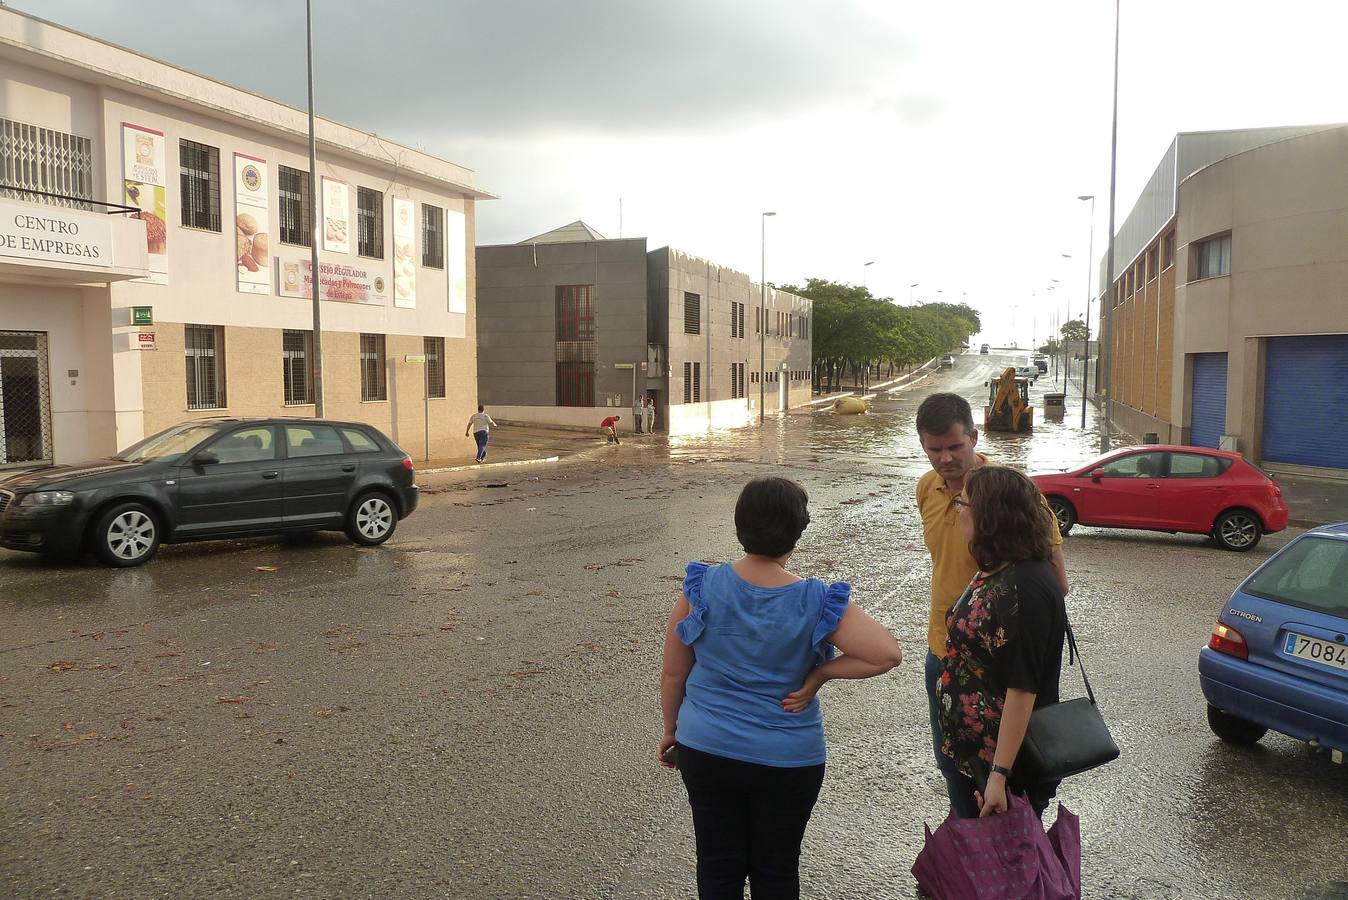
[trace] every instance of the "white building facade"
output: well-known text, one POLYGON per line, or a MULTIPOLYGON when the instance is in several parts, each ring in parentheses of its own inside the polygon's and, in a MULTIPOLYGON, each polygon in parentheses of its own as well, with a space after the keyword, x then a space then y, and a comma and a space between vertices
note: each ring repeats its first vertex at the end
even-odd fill
POLYGON ((477 403, 473 252, 474 201, 491 197, 475 188, 470 170, 325 119, 316 121, 320 210, 311 201, 306 112, 0 7, 0 468, 69 462, 110 454, 180 420, 217 415, 314 415, 315 372, 321 372, 325 416, 375 424, 417 458, 466 453, 457 430, 477 403), (318 219, 323 359, 313 354, 310 248, 318 219))

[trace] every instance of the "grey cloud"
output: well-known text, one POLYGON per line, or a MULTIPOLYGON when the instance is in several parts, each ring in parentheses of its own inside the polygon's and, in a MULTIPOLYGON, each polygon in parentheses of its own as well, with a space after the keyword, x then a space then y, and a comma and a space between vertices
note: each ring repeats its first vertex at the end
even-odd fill
MULTIPOLYGON (((843 101, 876 102, 873 85, 896 83, 895 75, 915 45, 900 32, 851 5, 803 0, 659 3, 642 0, 520 0, 368 3, 315 0, 317 105, 322 114, 402 139, 459 129, 474 134, 613 132, 674 134, 765 121, 843 101)), ((239 4, 146 0, 134 4, 101 0, 19 0, 14 5, 73 28, 296 105, 304 105, 304 19, 300 3, 239 4)), ((900 110, 914 101, 897 98, 900 110)))

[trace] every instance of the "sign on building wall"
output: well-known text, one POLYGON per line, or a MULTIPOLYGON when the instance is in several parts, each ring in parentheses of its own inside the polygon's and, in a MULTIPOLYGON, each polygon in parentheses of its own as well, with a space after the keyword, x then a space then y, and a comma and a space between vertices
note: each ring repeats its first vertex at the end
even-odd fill
POLYGON ((270 279, 271 256, 270 251, 267 166, 265 160, 235 152, 234 157, 236 214, 237 288, 239 292, 257 294, 271 294, 270 279))
POLYGON ((394 305, 403 308, 416 308, 416 264, 415 260, 416 238, 415 204, 411 200, 394 197, 393 202, 393 238, 394 250, 393 259, 394 305))
POLYGON ((109 266, 113 263, 111 225, 108 216, 87 214, 56 207, 34 207, 0 200, 0 256, 47 260, 86 266, 109 266))
POLYGON ((322 180, 322 192, 324 216, 324 231, 323 248, 328 251, 346 254, 350 252, 349 234, 350 230, 350 216, 349 187, 346 182, 324 176, 322 180))
POLYGON ((167 256, 165 140, 162 132, 129 123, 123 121, 124 203, 141 211, 137 214, 146 224, 149 275, 145 280, 163 284, 167 283, 167 256))
POLYGON ((467 249, 466 218, 463 213, 453 210, 446 210, 447 255, 448 309, 450 313, 466 313, 466 265, 467 249))
MULTIPOLYGON (((381 273, 376 273, 363 263, 351 265, 320 261, 319 295, 321 300, 372 305, 387 305, 388 299, 386 277, 381 273)), ((311 261, 307 259, 282 259, 278 263, 279 295, 307 300, 312 297, 311 261)))

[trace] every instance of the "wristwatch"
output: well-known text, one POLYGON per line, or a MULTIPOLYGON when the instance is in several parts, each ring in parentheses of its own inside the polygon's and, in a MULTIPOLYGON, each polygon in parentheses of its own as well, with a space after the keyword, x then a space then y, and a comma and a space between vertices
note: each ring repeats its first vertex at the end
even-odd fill
POLYGON ((1009 779, 1012 774, 1012 770, 1007 767, 993 763, 991 766, 990 772, 1000 774, 1005 778, 1009 779))

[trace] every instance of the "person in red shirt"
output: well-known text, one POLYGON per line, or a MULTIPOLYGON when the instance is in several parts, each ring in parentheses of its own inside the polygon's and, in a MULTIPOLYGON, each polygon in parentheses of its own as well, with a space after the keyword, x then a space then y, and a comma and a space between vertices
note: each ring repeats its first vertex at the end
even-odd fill
POLYGON ((605 418, 601 423, 601 429, 607 429, 607 439, 609 443, 620 444, 616 430, 616 423, 620 420, 620 416, 616 415, 612 415, 605 418))

